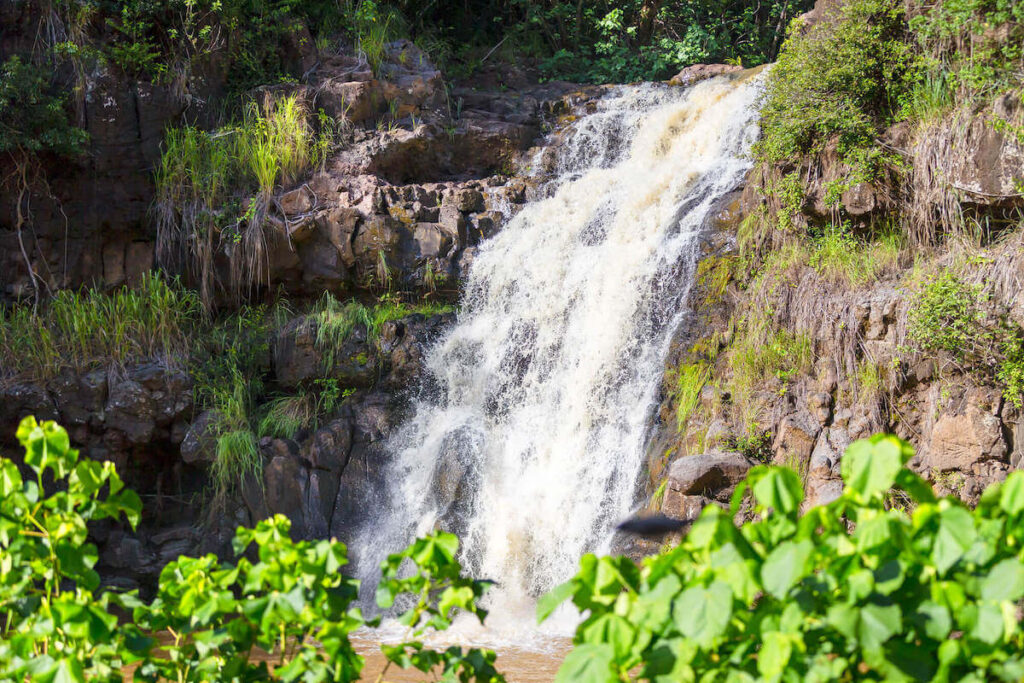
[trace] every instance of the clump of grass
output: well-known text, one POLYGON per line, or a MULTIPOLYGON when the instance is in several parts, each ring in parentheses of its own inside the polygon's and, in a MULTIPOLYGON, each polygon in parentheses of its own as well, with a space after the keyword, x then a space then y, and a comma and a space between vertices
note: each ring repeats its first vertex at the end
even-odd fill
POLYGON ((944 69, 938 68, 925 71, 914 84, 907 99, 908 103, 905 117, 909 120, 927 124, 941 119, 956 107, 956 101, 953 83, 944 69))
POLYGON ((349 0, 344 0, 350 7, 345 14, 353 20, 361 54, 367 64, 375 74, 380 74, 380 69, 387 55, 387 44, 408 33, 404 17, 388 5, 369 2, 354 3, 349 0))
POLYGON ((316 409, 314 397, 308 393, 303 392, 294 396, 282 396, 272 400, 269 404, 267 411, 259 423, 259 435, 291 439, 301 430, 309 427, 313 424, 316 417, 316 409))
POLYGON ((318 428, 323 417, 332 414, 342 402, 354 393, 353 389, 342 389, 336 380, 331 378, 314 380, 313 387, 302 387, 296 395, 279 397, 271 401, 266 413, 259 423, 259 436, 269 436, 281 438, 294 438, 301 430, 318 428))
POLYGON ((324 361, 328 367, 333 366, 334 354, 358 325, 364 327, 369 341, 375 341, 379 336, 382 328, 385 323, 403 318, 413 314, 421 314, 429 317, 449 312, 455 309, 449 305, 435 302, 423 302, 416 304, 408 304, 389 296, 382 297, 375 305, 368 307, 354 300, 341 302, 328 292, 317 301, 310 314, 317 326, 317 346, 323 355, 324 361))
POLYGON ((156 195, 154 206, 157 230, 157 255, 162 265, 186 272, 199 283, 200 296, 207 307, 212 307, 217 290, 222 290, 237 298, 253 287, 266 283, 268 276, 268 213, 276 187, 293 185, 314 163, 324 163, 336 131, 325 123, 318 135, 310 124, 308 113, 296 95, 274 99, 268 96, 261 102, 251 102, 240 124, 209 133, 190 127, 167 130, 161 160, 155 173, 156 195), (219 282, 214 264, 219 255, 227 260, 229 267, 227 282, 219 282))
POLYGON ((749 427, 756 422, 761 407, 758 394, 775 383, 780 393, 784 391, 794 376, 809 371, 814 359, 811 340, 808 335, 775 328, 769 317, 762 313, 752 312, 735 327, 734 338, 727 356, 731 377, 728 387, 732 402, 740 412, 740 420, 749 427))
POLYGON ((260 390, 261 383, 246 376, 236 368, 225 385, 215 388, 210 402, 216 417, 212 427, 218 435, 216 444, 215 459, 211 468, 211 479, 213 490, 211 500, 215 508, 222 507, 231 494, 237 492, 246 478, 252 476, 262 487, 262 460, 252 418, 255 400, 260 390))
POLYGON ((705 363, 683 363, 676 369, 675 395, 677 406, 676 414, 677 422, 677 431, 683 432, 689 418, 697 407, 701 392, 711 376, 711 370, 705 363))
POLYGON ((313 132, 308 122, 306 109, 299 103, 297 96, 293 95, 276 100, 266 96, 262 103, 253 102, 249 104, 242 124, 237 130, 234 138, 235 152, 243 170, 255 181, 262 196, 269 197, 277 184, 288 185, 294 183, 313 161, 311 154, 315 142, 313 132))
POLYGON ((876 240, 864 241, 852 235, 849 222, 833 225, 825 229, 821 235, 812 239, 808 263, 826 279, 854 286, 864 285, 874 281, 897 264, 904 239, 899 232, 892 230, 884 232, 876 240))
POLYGON ((191 334, 202 320, 202 309, 195 294, 163 279, 158 274, 146 273, 135 289, 124 288, 110 294, 91 289, 80 292, 67 290, 60 291, 38 311, 26 306, 15 306, 4 312, 0 321, 0 379, 15 377, 43 380, 53 377, 63 366, 81 370, 113 364, 122 365, 147 359, 158 359, 168 363, 179 363, 188 357, 191 334))
POLYGON ((862 402, 875 401, 880 397, 883 391, 883 376, 882 369, 872 359, 864 358, 858 364, 855 380, 857 399, 862 402))

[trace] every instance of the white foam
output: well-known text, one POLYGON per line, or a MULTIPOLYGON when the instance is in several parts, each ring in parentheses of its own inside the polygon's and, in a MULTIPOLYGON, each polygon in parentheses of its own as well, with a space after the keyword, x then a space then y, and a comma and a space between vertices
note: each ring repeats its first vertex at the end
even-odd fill
POLYGON ((391 504, 362 533, 357 545, 366 583, 376 584, 373 568, 386 553, 439 526, 461 534, 463 563, 472 574, 499 583, 488 599, 491 613, 486 634, 460 623, 450 637, 467 637, 477 642, 543 643, 546 635, 570 632, 577 618, 567 609, 539 629, 533 616, 537 597, 574 574, 583 553, 607 551, 613 526, 633 507, 669 338, 685 314, 683 303, 694 278, 699 232, 716 200, 736 187, 749 166, 748 151, 757 133, 755 105, 759 81, 738 82, 715 78, 687 90, 651 84, 616 89, 602 99, 595 113, 580 119, 566 138, 553 189, 518 213, 502 231, 482 246, 473 264, 458 321, 428 354, 429 387, 415 402, 414 415, 388 442, 395 461, 390 474, 391 504), (437 495, 440 467, 450 483, 461 481, 453 510, 437 495))

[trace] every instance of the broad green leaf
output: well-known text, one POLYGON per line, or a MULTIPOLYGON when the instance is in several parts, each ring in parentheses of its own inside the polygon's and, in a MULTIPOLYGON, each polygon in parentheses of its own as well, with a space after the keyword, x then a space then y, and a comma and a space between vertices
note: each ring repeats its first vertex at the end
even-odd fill
POLYGON ((958 506, 950 506, 940 512, 939 528, 936 534, 932 552, 932 559, 941 575, 945 574, 970 548, 974 542, 976 534, 971 514, 963 508, 958 506))
POLYGON ((880 648, 888 639, 899 633, 902 627, 901 611, 898 605, 883 606, 875 604, 869 604, 861 607, 859 616, 858 637, 862 647, 869 650, 880 648))
POLYGON ((984 604, 969 604, 964 611, 961 622, 967 625, 970 637, 990 645, 995 645, 1004 635, 1004 620, 1002 611, 998 605, 984 604))
POLYGON ((768 680, 777 680, 786 669, 793 651, 793 641, 791 635, 773 631, 762 634, 762 645, 758 654, 757 667, 759 673, 768 680))
POLYGON ((574 578, 568 581, 558 585, 539 599, 536 610, 538 623, 542 622, 548 618, 555 609, 573 595, 576 590, 576 582, 574 578))
POLYGON ((18 470, 14 463, 5 459, 0 459, 0 501, 12 495, 16 492, 20 492, 22 488, 22 479, 18 470))
POLYGON ((603 614, 592 621, 588 620, 582 627, 583 642, 592 643, 606 643, 612 646, 617 661, 621 662, 627 659, 633 646, 636 636, 636 630, 626 618, 614 614, 603 614))
POLYGON ((803 488, 799 476, 789 468, 781 467, 770 467, 756 482, 753 487, 753 492, 758 502, 763 506, 771 508, 783 514, 795 513, 804 497, 803 488))
POLYGON ((1024 596, 1024 564, 1018 558, 1007 558, 994 566, 982 582, 981 589, 981 597, 986 600, 999 601, 1015 601, 1024 596))
POLYGON ((780 544, 770 552, 761 568, 761 580, 765 590, 770 594, 779 599, 785 598, 788 592, 806 573, 807 563, 813 549, 813 544, 808 539, 799 542, 787 541, 780 544))
POLYGON ((612 683, 619 680, 618 676, 613 667, 615 656, 612 646, 608 644, 583 643, 574 647, 565 658, 555 678, 555 683, 612 683))
POLYGON ((1018 471, 1010 474, 1002 485, 1000 496, 1000 506, 1008 515, 1017 515, 1024 511, 1024 472, 1018 471))
POLYGON ((671 617, 672 600, 682 591, 682 583, 677 575, 671 573, 664 576, 650 589, 641 593, 633 604, 629 613, 631 621, 641 628, 646 628, 655 633, 663 632, 671 617))
POLYGON ((952 628, 952 620, 948 609, 931 601, 925 601, 920 606, 915 616, 915 621, 920 629, 929 637, 937 641, 941 641, 947 638, 952 628))
POLYGON ((698 585, 687 589, 673 602, 673 619, 680 632, 685 636, 691 638, 701 646, 707 647, 717 638, 723 634, 731 618, 733 597, 732 592, 728 585, 720 581, 715 581, 707 588, 698 585))
POLYGON ((842 477, 848 490, 867 498, 884 493, 892 487, 903 464, 904 451, 902 443, 896 437, 874 437, 866 440, 862 439, 851 444, 841 460, 842 477))

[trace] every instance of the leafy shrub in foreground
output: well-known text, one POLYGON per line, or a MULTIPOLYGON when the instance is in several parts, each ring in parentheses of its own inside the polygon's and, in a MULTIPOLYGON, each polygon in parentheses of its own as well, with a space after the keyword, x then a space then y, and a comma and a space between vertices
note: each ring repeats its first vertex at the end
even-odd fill
MULTIPOLYGON (((259 523, 254 529, 239 528, 232 544, 238 556, 255 547, 255 559, 243 556, 233 566, 213 556, 177 558, 162 570, 155 599, 147 605, 132 594, 98 590, 97 548, 87 541, 87 522, 124 515, 133 527, 139 520, 141 504, 137 495, 124 487, 112 464, 80 459, 61 426, 29 417, 23 420, 16 435, 26 449, 25 466, 34 476, 27 479, 12 461, 0 458, 0 680, 70 683, 123 680, 123 667, 135 664, 134 680, 207 683, 222 681, 357 681, 364 661, 351 644, 349 633, 378 621, 364 619, 356 603, 359 582, 340 574, 347 561, 345 546, 336 540, 292 541, 288 518, 279 515, 259 523), (120 623, 112 608, 133 617, 120 623), (157 642, 155 634, 170 634, 170 642, 157 642)), ((390 663, 440 675, 442 680, 502 683, 491 651, 453 647, 439 653, 425 648, 422 640, 427 631, 447 628, 457 609, 485 618, 477 602, 490 584, 462 577, 457 555, 458 539, 438 531, 384 562, 384 580, 377 596, 382 606, 411 603, 399 618, 415 640, 381 648, 390 663)))
POLYGON ((137 495, 124 487, 112 464, 79 459, 77 450, 71 449, 67 432, 51 421, 41 425, 27 417, 18 428, 17 437, 25 449, 25 463, 35 477, 25 479, 12 461, 0 458, 0 680, 119 681, 126 635, 109 609, 114 606, 131 607, 135 598, 109 593, 95 594, 100 578, 93 568, 98 558, 97 548, 87 541, 87 522, 124 515, 133 527, 139 520, 141 503, 137 495), (62 489, 47 497, 42 488, 53 480, 63 483, 62 489))
POLYGON ((974 512, 952 498, 937 500, 929 486, 904 466, 913 454, 909 445, 892 436, 878 436, 852 444, 841 461, 845 490, 837 500, 798 516, 803 493, 798 475, 785 468, 756 466, 734 495, 731 513, 709 505, 678 547, 637 567, 627 558, 584 556, 579 574, 541 599, 537 615, 545 619, 559 603, 569 599, 588 614, 575 633, 575 646, 559 672, 558 681, 809 681, 842 680, 1020 681, 1024 675, 1024 645, 1017 602, 1024 596, 1024 472, 1015 472, 1002 484, 988 488, 974 512), (737 528, 732 517, 749 491, 755 500, 756 519, 737 528), (913 501, 912 513, 886 505, 893 488, 902 491, 913 501))

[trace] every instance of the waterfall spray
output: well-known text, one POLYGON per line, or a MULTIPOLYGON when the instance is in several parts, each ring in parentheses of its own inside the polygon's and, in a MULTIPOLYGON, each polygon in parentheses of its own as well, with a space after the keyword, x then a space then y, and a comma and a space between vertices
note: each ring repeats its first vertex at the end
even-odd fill
POLYGON ((741 80, 715 79, 685 90, 656 84, 617 87, 598 101, 596 111, 578 120, 564 137, 553 184, 480 249, 472 267, 457 323, 428 353, 426 387, 414 402, 412 417, 391 437, 390 505, 363 529, 357 542, 365 578, 372 586, 374 562, 412 537, 438 526, 460 534, 468 571, 499 583, 492 597, 493 618, 532 625, 535 598, 574 573, 581 554, 606 550, 612 526, 633 508, 669 339, 687 315, 684 304, 694 278, 700 232, 717 200, 736 187, 749 167, 748 151, 757 133, 755 104, 760 79, 741 80))

